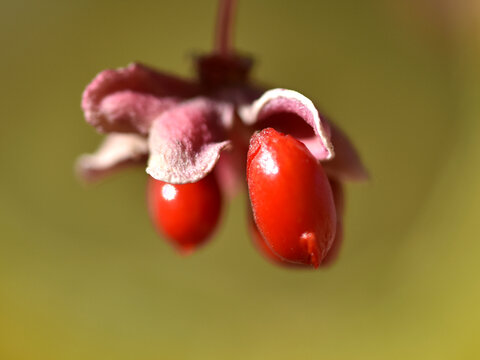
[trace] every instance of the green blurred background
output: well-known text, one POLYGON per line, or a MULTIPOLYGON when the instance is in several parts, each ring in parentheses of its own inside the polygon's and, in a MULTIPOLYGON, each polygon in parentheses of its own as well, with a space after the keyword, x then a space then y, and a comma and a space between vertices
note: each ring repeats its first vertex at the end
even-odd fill
POLYGON ((181 75, 190 75, 192 54, 212 48, 216 1, 60 1, 12 0, 2 2, 0 17, 1 56, 0 119, 0 359, 9 359, 480 359, 479 215, 480 196, 480 102, 480 8, 475 1, 372 0, 358 1, 264 1, 240 0, 236 34, 238 48, 253 54, 258 60, 254 75, 266 83, 296 89, 313 98, 354 139, 373 177, 369 183, 348 185, 345 244, 338 262, 326 271, 295 271, 278 268, 263 260, 252 247, 245 228, 246 197, 243 193, 229 205, 215 240, 193 256, 181 259, 151 228, 145 206, 145 172, 141 169, 129 170, 93 187, 82 186, 73 175, 73 162, 80 153, 92 151, 102 138, 84 122, 79 106, 82 89, 102 69, 123 66, 135 59, 181 75))

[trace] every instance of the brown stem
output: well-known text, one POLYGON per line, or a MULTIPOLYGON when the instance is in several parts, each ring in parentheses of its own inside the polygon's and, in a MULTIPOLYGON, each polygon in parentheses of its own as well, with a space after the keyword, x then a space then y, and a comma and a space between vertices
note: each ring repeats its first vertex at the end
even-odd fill
POLYGON ((214 48, 215 52, 221 55, 226 57, 232 54, 233 50, 232 42, 234 22, 235 13, 236 5, 237 0, 219 0, 219 5, 217 19, 217 24, 215 38, 215 44, 214 48))

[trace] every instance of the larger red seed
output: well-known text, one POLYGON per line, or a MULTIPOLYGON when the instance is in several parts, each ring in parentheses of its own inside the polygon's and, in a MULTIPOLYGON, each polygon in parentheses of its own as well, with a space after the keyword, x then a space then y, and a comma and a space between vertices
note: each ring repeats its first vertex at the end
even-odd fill
POLYGON ((250 198, 255 221, 260 232, 272 251, 285 261, 318 267, 327 253, 335 237, 336 223, 335 207, 331 188, 322 167, 305 146, 293 137, 279 133, 273 129, 269 128, 263 130, 252 137, 247 160, 247 178, 250 198))
POLYGON ((253 244, 256 248, 266 259, 272 263, 283 267, 294 268, 310 268, 310 265, 305 265, 286 261, 281 258, 271 250, 259 230, 251 215, 250 214, 248 221, 248 227, 249 231, 253 244))
POLYGON ((159 232, 167 237, 173 245, 183 253, 190 253, 197 247, 207 241, 215 229, 221 213, 222 201, 220 189, 214 175, 210 173, 198 182, 180 185, 167 183, 150 178, 147 193, 147 198, 150 215, 154 225, 159 232))
POLYGON ((330 178, 329 180, 332 190, 335 205, 336 209, 337 222, 336 233, 335 238, 332 245, 327 254, 323 260, 321 266, 323 267, 327 267, 333 264, 338 257, 341 247, 343 240, 343 225, 342 221, 345 206, 343 185, 336 179, 330 178))

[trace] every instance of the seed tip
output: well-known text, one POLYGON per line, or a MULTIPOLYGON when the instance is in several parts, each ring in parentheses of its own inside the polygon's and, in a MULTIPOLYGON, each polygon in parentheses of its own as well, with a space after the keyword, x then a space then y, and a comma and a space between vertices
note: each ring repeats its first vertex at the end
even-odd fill
POLYGON ((320 263, 320 250, 317 243, 316 238, 314 233, 310 232, 306 232, 301 235, 300 240, 301 243, 305 248, 309 255, 310 259, 310 264, 316 269, 319 267, 320 263))

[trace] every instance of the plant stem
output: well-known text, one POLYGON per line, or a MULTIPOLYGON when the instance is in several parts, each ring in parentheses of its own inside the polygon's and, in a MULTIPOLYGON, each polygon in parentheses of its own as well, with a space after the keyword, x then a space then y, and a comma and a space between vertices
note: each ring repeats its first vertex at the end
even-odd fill
POLYGON ((214 51, 222 56, 228 57, 232 54, 233 50, 232 41, 233 33, 234 21, 236 6, 236 0, 219 0, 219 5, 217 19, 215 38, 214 51))

